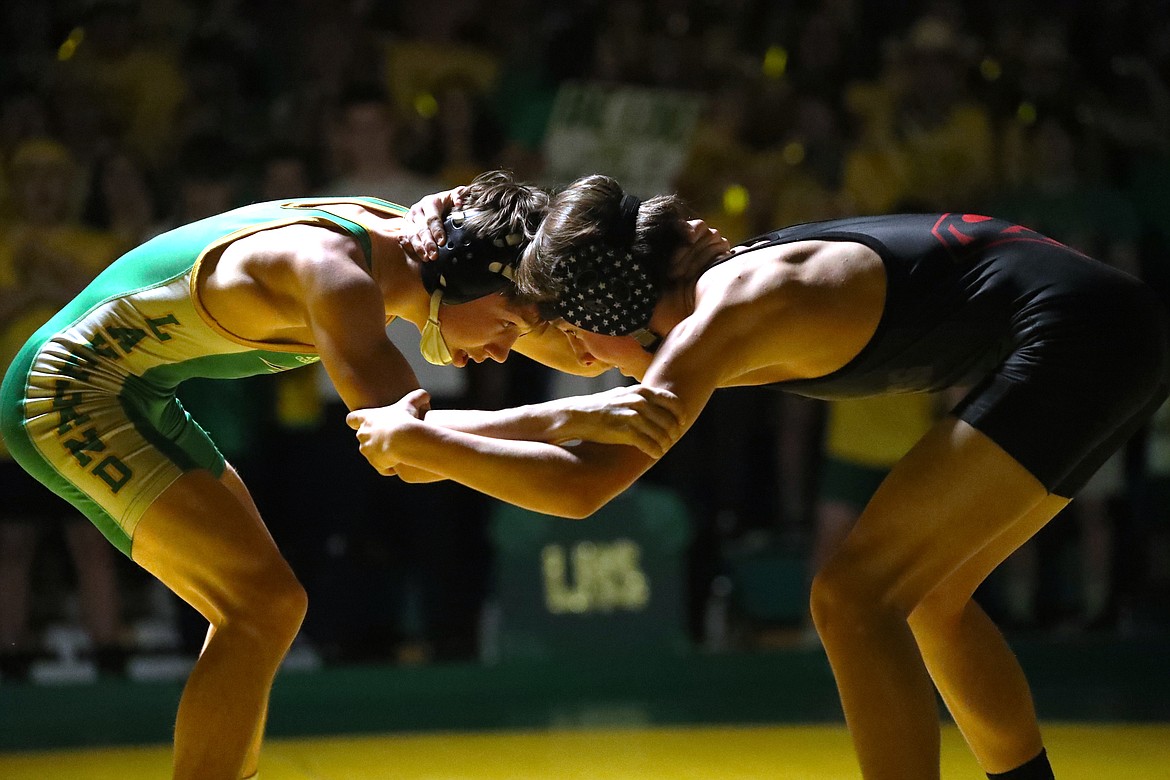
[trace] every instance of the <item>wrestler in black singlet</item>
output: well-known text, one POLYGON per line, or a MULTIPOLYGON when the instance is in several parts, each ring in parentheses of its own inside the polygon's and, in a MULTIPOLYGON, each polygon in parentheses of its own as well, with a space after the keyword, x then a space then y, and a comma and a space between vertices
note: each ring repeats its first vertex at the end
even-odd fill
POLYGON ((1145 284, 1029 229, 987 217, 955 214, 863 217, 797 225, 753 239, 754 249, 805 240, 840 240, 860 243, 879 253, 887 273, 886 303, 872 340, 843 368, 821 377, 776 383, 778 389, 820 398, 872 395, 893 392, 934 391, 957 385, 973 387, 952 413, 993 439, 1054 493, 1069 498, 1141 425, 1170 393, 1170 338, 1165 307, 1145 284))

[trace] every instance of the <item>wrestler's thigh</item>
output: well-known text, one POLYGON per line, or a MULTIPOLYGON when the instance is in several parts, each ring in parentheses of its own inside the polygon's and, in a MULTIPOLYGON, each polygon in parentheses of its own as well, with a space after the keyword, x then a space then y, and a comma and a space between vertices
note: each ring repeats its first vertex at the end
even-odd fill
POLYGON ((908 614, 931 590, 957 571, 961 565, 1038 506, 1049 495, 1041 483, 992 440, 968 424, 951 416, 937 423, 889 473, 828 565, 828 576, 848 580, 860 590, 908 614))
POLYGON ((252 506, 224 483, 233 477, 218 479, 206 470, 195 470, 184 474, 167 488, 145 512, 136 529, 132 557, 213 623, 220 621, 230 611, 249 607, 258 596, 297 588, 295 576, 281 555, 271 535, 252 506))
POLYGON ((229 463, 224 463, 224 472, 219 479, 224 485, 257 520, 262 523, 261 514, 250 492, 234 467, 229 463))
POLYGON ((928 595, 926 600, 942 609, 956 610, 971 599, 980 585, 1004 560, 1028 541, 1069 503, 1069 499, 1051 493, 1032 509, 966 560, 928 595))

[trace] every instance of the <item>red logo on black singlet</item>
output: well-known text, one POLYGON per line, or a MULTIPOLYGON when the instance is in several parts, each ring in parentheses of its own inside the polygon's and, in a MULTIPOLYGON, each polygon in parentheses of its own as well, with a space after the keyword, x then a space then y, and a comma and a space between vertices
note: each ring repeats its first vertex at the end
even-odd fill
POLYGON ((1069 249, 1066 245, 1023 226, 1005 223, 983 215, 946 213, 941 215, 932 228, 931 232, 939 242, 954 254, 961 252, 977 242, 980 249, 986 249, 997 245, 1022 241, 1038 243, 1069 249), (988 222, 997 222, 998 226, 982 224, 988 222))
MULTIPOLYGON (((945 246, 949 248, 961 249, 977 239, 972 226, 992 220, 990 217, 980 215, 947 213, 941 215, 932 228, 932 234, 945 246)), ((979 231, 979 238, 985 238, 985 231, 979 231)))

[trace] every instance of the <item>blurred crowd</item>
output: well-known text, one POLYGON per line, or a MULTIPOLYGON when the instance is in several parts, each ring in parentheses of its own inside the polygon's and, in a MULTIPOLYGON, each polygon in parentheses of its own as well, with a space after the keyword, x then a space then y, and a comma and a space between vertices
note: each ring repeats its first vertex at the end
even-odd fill
MULTIPOLYGON (((318 195, 373 195, 406 204, 496 167, 553 187, 570 175, 613 171, 614 149, 566 159, 566 143, 552 139, 560 95, 585 84, 597 94, 663 95, 698 110, 686 133, 672 139, 677 164, 656 167, 656 183, 679 194, 734 242, 789 223, 857 214, 927 210, 989 213, 1028 225, 1150 282, 1170 300, 1170 8, 1164 0, 1111 0, 1095 3, 923 0, 509 0, 414 3, 386 0, 7 0, 0 9, 0 359, 5 365, 31 331, 123 251, 171 227, 254 201, 318 195)), ((271 530, 311 594, 304 639, 325 662, 446 660, 477 658, 482 610, 492 590, 491 502, 455 485, 408 486, 376 476, 358 456, 339 401, 323 374, 305 370, 280 377, 184 386, 181 399, 246 477, 271 530)), ((646 477, 685 495, 696 534, 688 561, 692 637, 710 642, 712 601, 719 601, 739 647, 761 643, 777 620, 740 593, 736 562, 770 555, 812 571, 849 527, 879 478, 953 398, 901 398, 827 404, 753 388, 721 391, 694 430, 646 477)), ((1170 419, 1165 411, 1099 474, 1067 512, 998 571, 982 596, 996 618, 1017 629, 1128 632, 1170 629, 1170 419)), ((115 673, 146 639, 134 627, 166 611, 182 649, 197 652, 206 624, 175 603, 164 609, 151 584, 91 527, 2 456, 4 499, 0 512, 0 678, 23 675, 43 649, 43 627, 66 618, 83 627, 96 666, 115 673)), ((417 334, 394 332, 440 406, 502 407, 580 388, 517 356, 504 364, 438 371, 417 360, 417 334)))

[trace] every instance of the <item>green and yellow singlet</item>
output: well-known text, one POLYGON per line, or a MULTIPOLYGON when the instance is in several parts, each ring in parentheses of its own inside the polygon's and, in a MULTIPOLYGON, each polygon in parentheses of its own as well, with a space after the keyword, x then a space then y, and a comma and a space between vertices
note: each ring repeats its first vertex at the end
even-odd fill
POLYGON ((120 257, 29 339, 9 368, 0 391, 0 430, 13 455, 27 471, 84 512, 123 553, 130 555, 134 529, 146 508, 183 472, 203 467, 220 476, 225 460, 209 437, 182 408, 174 391, 187 378, 236 378, 286 370, 319 361, 311 347, 249 343, 226 332, 202 307, 195 284, 203 258, 236 240, 262 230, 294 224, 317 225, 349 234, 361 245, 368 263, 372 255, 370 235, 363 226, 330 212, 330 205, 357 204, 392 217, 406 214, 406 208, 375 198, 300 199, 253 204, 168 231, 120 257))

